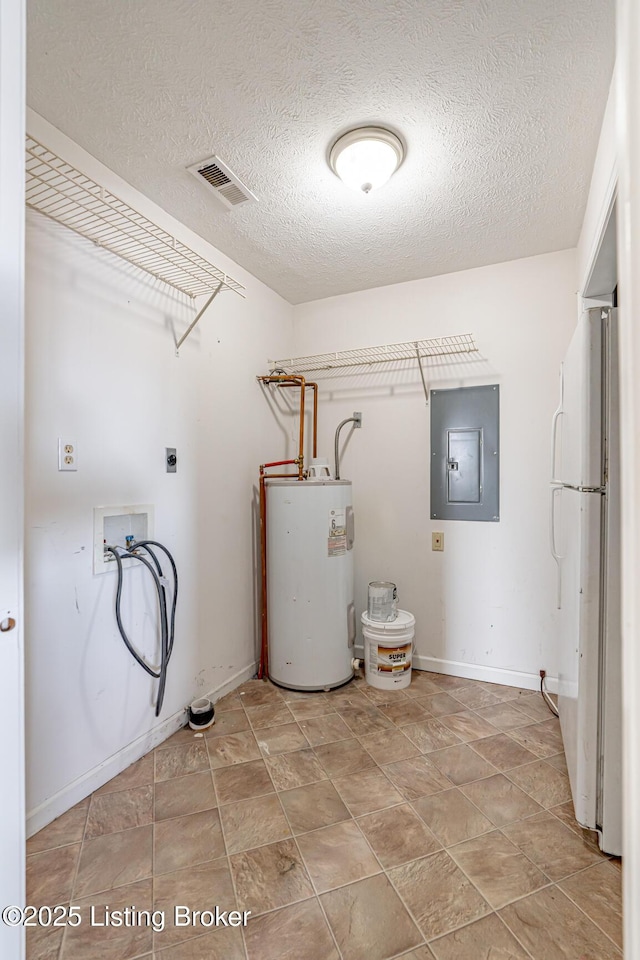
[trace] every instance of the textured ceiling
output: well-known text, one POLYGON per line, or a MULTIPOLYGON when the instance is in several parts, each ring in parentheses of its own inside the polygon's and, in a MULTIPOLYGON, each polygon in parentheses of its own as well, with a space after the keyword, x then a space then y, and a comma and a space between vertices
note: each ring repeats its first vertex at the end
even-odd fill
POLYGON ((294 303, 571 247, 577 242, 613 64, 615 0, 107 0, 29 0, 28 99, 31 107, 153 200, 294 303), (326 152, 338 132, 367 123, 393 126, 409 148, 403 166, 385 187, 367 197, 350 191, 329 171, 326 152), (260 199, 259 203, 229 211, 183 168, 216 152, 260 199))

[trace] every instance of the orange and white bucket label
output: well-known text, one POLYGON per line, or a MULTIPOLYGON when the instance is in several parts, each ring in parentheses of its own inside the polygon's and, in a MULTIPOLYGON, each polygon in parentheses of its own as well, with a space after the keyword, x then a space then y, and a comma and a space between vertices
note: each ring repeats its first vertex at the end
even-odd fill
POLYGON ((412 643, 408 643, 392 647, 390 646, 382 646, 373 640, 370 645, 370 656, 371 666, 375 668, 379 674, 401 674, 411 669, 411 663, 412 643))

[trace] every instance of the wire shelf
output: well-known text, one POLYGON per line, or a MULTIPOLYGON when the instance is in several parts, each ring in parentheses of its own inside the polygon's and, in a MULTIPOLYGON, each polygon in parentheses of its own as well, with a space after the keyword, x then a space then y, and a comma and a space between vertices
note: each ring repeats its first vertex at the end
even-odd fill
POLYGON ((289 373, 302 374, 346 370, 350 368, 364 368, 380 364, 386 364, 403 361, 414 361, 420 365, 421 361, 436 357, 477 352, 478 348, 471 333, 445 337, 403 342, 295 358, 288 358, 269 362, 270 368, 280 368, 289 373))
POLYGON ((33 138, 26 135, 26 201, 27 205, 131 263, 193 298, 220 290, 231 290, 243 296, 244 286, 211 264, 207 260, 33 138))

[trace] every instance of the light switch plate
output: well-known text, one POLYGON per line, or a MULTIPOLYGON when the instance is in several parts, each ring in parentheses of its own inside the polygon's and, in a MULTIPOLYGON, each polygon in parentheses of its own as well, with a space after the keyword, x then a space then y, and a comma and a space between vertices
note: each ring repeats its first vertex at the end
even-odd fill
POLYGON ((432 532, 432 551, 444 551, 444 536, 443 532, 432 532))
POLYGON ((75 440, 58 438, 58 471, 77 471, 77 445, 75 440))

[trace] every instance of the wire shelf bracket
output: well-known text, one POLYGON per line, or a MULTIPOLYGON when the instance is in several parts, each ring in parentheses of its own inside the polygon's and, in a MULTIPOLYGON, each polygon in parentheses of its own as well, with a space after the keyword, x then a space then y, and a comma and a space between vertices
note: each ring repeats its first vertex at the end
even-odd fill
POLYGON ((28 206, 123 259, 192 298, 207 296, 207 301, 175 346, 180 346, 191 332, 211 302, 222 291, 232 291, 244 297, 245 287, 189 247, 32 137, 26 136, 26 202, 28 206))
POLYGON ((270 369, 275 368, 291 374, 327 373, 338 377, 341 371, 354 373, 357 368, 364 369, 377 365, 408 361, 417 361, 427 404, 430 396, 424 370, 423 361, 436 357, 473 353, 478 351, 473 335, 468 333, 438 338, 426 339, 360 348, 338 352, 269 361, 270 369))

